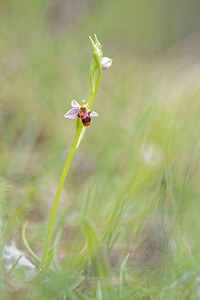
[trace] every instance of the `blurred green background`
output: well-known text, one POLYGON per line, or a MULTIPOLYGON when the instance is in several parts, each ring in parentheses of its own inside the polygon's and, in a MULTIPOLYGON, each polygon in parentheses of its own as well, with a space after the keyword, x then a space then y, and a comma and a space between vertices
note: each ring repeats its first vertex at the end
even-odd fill
MULTIPOLYGON (((79 102, 88 98, 90 86, 89 81, 89 69, 91 61, 91 50, 88 36, 96 33, 103 46, 103 54, 113 59, 113 66, 103 73, 99 90, 92 108, 99 113, 99 118, 94 118, 74 158, 60 202, 56 228, 64 228, 59 255, 65 257, 77 235, 84 239, 81 227, 81 219, 86 199, 90 198, 87 214, 102 234, 115 207, 119 209, 120 219, 116 230, 122 231, 111 255, 111 264, 117 266, 129 252, 130 277, 135 269, 145 273, 135 279, 137 287, 149 287, 149 291, 143 290, 144 295, 155 295, 155 299, 169 299, 158 295, 162 286, 155 290, 154 278, 169 286, 195 262, 193 271, 199 268, 199 254, 200 223, 199 219, 200 139, 200 88, 199 84, 200 68, 200 0, 145 0, 123 1, 67 0, 31 1, 0 0, 0 180, 6 184, 6 191, 3 203, 3 219, 7 226, 7 237, 15 241, 18 247, 23 249, 20 239, 20 228, 25 219, 29 222, 28 234, 31 246, 41 255, 49 216, 54 194, 75 133, 75 122, 62 117, 70 108, 70 101, 74 99, 79 102), (120 204, 123 200, 123 212, 120 204)), ((197 299, 197 289, 188 283, 177 289, 173 299, 197 299)))

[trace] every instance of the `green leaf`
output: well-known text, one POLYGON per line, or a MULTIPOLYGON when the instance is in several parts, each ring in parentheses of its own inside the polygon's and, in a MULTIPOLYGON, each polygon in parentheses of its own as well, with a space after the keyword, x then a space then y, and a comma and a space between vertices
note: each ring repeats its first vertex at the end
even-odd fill
POLYGON ((112 249, 119 237, 121 233, 121 231, 119 231, 114 238, 111 244, 108 249, 108 254, 110 254, 112 250, 112 249))
POLYGON ((128 259, 130 254, 127 254, 127 255, 121 265, 120 270, 120 293, 122 293, 123 283, 123 276, 126 265, 128 259))
POLYGON ((45 265, 45 268, 43 269, 48 270, 52 261, 53 257, 54 247, 52 247, 49 252, 48 255, 47 261, 45 265))
POLYGON ((84 279, 84 277, 74 270, 69 271, 68 269, 67 272, 63 271, 65 272, 62 271, 58 273, 54 276, 49 281, 45 287, 46 291, 51 295, 52 299, 57 299, 57 295, 61 292, 69 294, 75 297, 74 289, 78 287, 84 279))
POLYGON ((96 300, 103 300, 103 297, 101 285, 100 281, 99 280, 97 284, 96 295, 96 300))
POLYGON ((72 271, 69 276, 67 280, 66 279, 67 285, 69 290, 73 290, 74 289, 78 286, 80 285, 80 284, 84 279, 84 277, 77 272, 76 271, 72 271))
POLYGON ((84 231, 87 239, 88 245, 88 249, 89 255, 93 265, 95 275, 98 277, 100 276, 104 276, 105 277, 109 275, 109 271, 108 262, 105 255, 101 242, 99 235, 96 229, 92 223, 87 219, 85 219, 84 222, 84 231))
POLYGON ((56 236, 53 248, 54 249, 53 254, 53 262, 57 270, 60 271, 61 269, 61 268, 58 261, 57 253, 60 242, 61 237, 62 233, 62 229, 61 231, 60 229, 56 236))
POLYGON ((79 292, 80 291, 74 290, 74 292, 76 296, 79 300, 89 300, 89 298, 85 295, 84 294, 79 292))
POLYGON ((11 273, 16 267, 19 261, 23 256, 23 254, 20 256, 19 256, 13 264, 12 266, 8 271, 8 273, 11 273))
POLYGON ((24 222, 24 226, 23 224, 21 235, 23 243, 27 251, 33 258, 37 263, 40 263, 41 262, 40 258, 36 255, 30 247, 26 238, 26 228, 28 224, 27 221, 25 224, 24 222))

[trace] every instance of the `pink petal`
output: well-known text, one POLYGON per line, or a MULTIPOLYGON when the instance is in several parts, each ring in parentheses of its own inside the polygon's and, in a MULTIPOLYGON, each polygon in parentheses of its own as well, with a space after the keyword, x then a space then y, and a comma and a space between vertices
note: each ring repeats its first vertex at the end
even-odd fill
POLYGON ((93 111, 92 111, 90 115, 92 117, 98 117, 99 116, 98 113, 97 113, 93 111))
POLYGON ((74 108, 68 111, 64 116, 66 118, 73 119, 77 118, 77 113, 79 109, 79 107, 75 108, 74 108))
POLYGON ((74 108, 79 108, 81 106, 74 100, 71 101, 71 106, 74 108))

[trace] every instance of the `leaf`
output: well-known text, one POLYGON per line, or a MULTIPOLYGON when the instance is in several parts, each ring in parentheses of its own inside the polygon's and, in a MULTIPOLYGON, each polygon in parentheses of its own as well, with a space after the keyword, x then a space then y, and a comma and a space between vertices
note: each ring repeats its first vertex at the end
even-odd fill
POLYGON ((51 295, 52 299, 57 299, 57 297, 60 292, 65 293, 66 293, 72 297, 74 296, 75 298, 73 290, 79 286, 84 279, 84 277, 82 276, 77 272, 73 270, 69 271, 69 270, 66 272, 60 272, 53 276, 48 282, 45 287, 47 293, 51 295))
POLYGON ((3 227, 3 209, 5 197, 5 193, 6 189, 5 183, 3 180, 0 185, 0 237, 2 242, 2 236, 1 238, 3 227))
POLYGON ((54 248, 53 255, 53 262, 57 270, 60 271, 61 269, 61 268, 58 261, 57 254, 58 248, 59 246, 62 233, 62 229, 61 231, 60 229, 56 236, 53 248, 54 248))
POLYGON ((27 221, 25 224, 24 222, 24 226, 23 224, 21 235, 23 243, 27 251, 33 258, 37 263, 40 263, 41 262, 40 258, 36 255, 30 247, 26 238, 26 228, 28 224, 27 221))
POLYGON ((4 239, 4 243, 6 243, 9 239, 14 229, 17 225, 17 224, 22 218, 24 213, 22 209, 20 208, 18 209, 13 212, 12 213, 9 217, 9 220, 6 227, 5 228, 3 237, 4 239))
POLYGON ((18 257, 18 259, 14 262, 12 266, 8 271, 8 273, 11 273, 13 270, 13 268, 14 270, 17 265, 19 261, 23 256, 23 253, 22 255, 18 257))
POLYGON ((74 290, 74 292, 76 296, 79 300, 89 300, 89 298, 85 295, 84 295, 78 291, 76 290, 74 290))
POLYGON ((52 261, 53 257, 53 254, 54 248, 55 247, 51 248, 48 254, 48 257, 45 265, 44 270, 48 270, 52 261))
POLYGON ((102 290, 100 281, 99 280, 97 284, 96 295, 96 300, 103 300, 102 290))
POLYGON ((74 289, 78 286, 80 285, 80 284, 84 279, 84 277, 77 272, 76 271, 72 271, 68 279, 66 280, 67 284, 69 290, 73 290, 74 289))
POLYGON ((121 231, 119 231, 114 238, 108 250, 108 254, 110 254, 112 250, 112 249, 119 237, 121 233, 121 231))
POLYGON ((121 265, 120 270, 120 293, 122 293, 123 283, 123 275, 126 265, 128 259, 130 254, 127 254, 127 255, 121 265))
POLYGON ((108 261, 107 260, 101 244, 99 235, 96 229, 92 223, 87 219, 85 219, 84 222, 84 231, 87 239, 88 245, 88 249, 89 255, 93 265, 94 271, 96 276, 105 276, 105 277, 109 275, 108 261))

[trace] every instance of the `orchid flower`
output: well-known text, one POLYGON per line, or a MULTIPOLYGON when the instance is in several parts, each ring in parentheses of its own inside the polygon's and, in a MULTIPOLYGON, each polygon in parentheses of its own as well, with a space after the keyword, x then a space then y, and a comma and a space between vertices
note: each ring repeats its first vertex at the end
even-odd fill
POLYGON ((91 122, 91 117, 98 117, 98 113, 95 112, 91 110, 87 109, 87 105, 88 105, 85 100, 82 100, 82 102, 80 106, 75 100, 72 100, 71 103, 72 109, 71 109, 63 116, 66 118, 72 119, 81 118, 82 122, 85 127, 89 127, 91 122))

